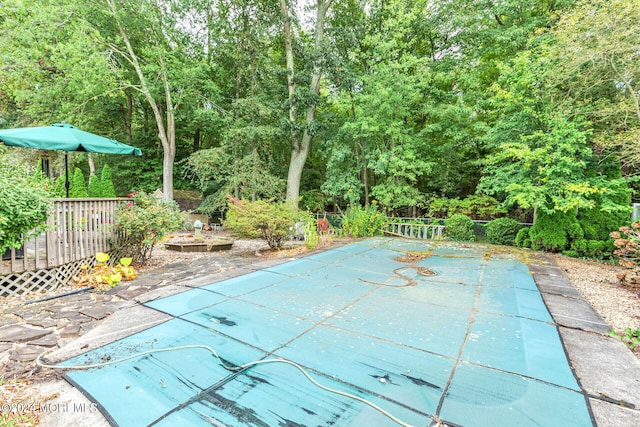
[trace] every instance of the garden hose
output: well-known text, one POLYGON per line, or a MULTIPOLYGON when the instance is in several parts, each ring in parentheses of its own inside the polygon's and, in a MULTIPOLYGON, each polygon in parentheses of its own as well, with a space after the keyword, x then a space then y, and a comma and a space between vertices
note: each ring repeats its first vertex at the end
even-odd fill
POLYGON ((406 427, 415 427, 399 419, 387 411, 375 404, 361 397, 325 386, 319 383, 314 379, 310 375, 303 367, 292 361, 285 359, 266 359, 253 361, 239 366, 230 366, 225 363, 214 349, 205 345, 185 345, 181 346, 150 350, 138 353, 125 357, 95 364, 67 366, 52 365, 42 362, 41 358, 52 350, 46 351, 39 355, 36 360, 37 365, 45 368, 56 369, 81 370, 86 369, 98 368, 155 353, 174 351, 186 349, 194 349, 198 348, 207 350, 213 354, 223 368, 232 372, 238 372, 251 367, 262 364, 279 363, 290 365, 297 369, 315 386, 325 391, 346 397, 364 403, 401 426, 406 427))

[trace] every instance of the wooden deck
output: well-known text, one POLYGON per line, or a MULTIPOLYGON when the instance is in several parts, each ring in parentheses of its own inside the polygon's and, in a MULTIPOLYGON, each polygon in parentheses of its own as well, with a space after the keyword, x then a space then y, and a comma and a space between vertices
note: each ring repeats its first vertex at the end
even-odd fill
POLYGON ((21 248, 12 250, 4 254, 0 267, 0 296, 8 296, 41 289, 40 285, 46 288, 51 288, 65 283, 76 273, 80 263, 85 263, 98 252, 109 252, 119 240, 115 228, 116 210, 120 204, 130 202, 129 199, 118 198, 102 199, 54 199, 48 219, 46 232, 33 239, 26 241, 21 248))

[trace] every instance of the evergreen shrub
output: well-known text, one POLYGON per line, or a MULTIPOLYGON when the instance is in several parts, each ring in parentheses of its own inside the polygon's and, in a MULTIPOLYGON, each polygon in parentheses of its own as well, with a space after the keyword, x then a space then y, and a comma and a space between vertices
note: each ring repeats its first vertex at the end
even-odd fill
POLYGON ((522 226, 514 219, 505 217, 496 219, 489 222, 486 227, 486 235, 489 242, 493 244, 514 246, 515 244, 516 237, 522 226))
POLYGON ((445 232, 446 236, 453 240, 464 241, 468 241, 472 242, 475 241, 475 235, 473 229, 474 223, 468 216, 461 214, 456 214, 445 220, 445 232))
POLYGON ((530 236, 529 234, 530 230, 527 226, 526 228, 521 228, 516 235, 515 241, 515 245, 519 247, 528 248, 532 247, 531 246, 531 241, 530 236))

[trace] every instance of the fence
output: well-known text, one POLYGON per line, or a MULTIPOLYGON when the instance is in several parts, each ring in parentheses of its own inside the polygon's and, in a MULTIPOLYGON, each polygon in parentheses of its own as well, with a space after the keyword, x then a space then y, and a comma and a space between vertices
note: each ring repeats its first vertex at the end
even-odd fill
POLYGON ((390 222, 386 224, 385 232, 388 234, 396 235, 420 239, 442 239, 445 226, 443 225, 435 225, 415 223, 394 222, 390 222))
POLYGON ((87 263, 97 252, 106 252, 112 249, 118 238, 115 232, 115 215, 118 206, 129 199, 54 199, 52 208, 48 217, 46 232, 28 241, 20 248, 8 251, 3 256, 0 266, 0 296, 8 296, 54 288, 65 283, 80 271, 80 266, 87 263))

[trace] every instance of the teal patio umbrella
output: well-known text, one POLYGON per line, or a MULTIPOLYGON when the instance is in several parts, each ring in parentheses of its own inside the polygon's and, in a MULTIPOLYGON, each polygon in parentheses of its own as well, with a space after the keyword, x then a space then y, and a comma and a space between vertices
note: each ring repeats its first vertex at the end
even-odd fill
POLYGON ((124 154, 142 156, 142 151, 138 148, 124 144, 114 140, 81 130, 72 125, 63 122, 49 126, 8 129, 0 130, 0 141, 9 146, 49 150, 59 150, 65 152, 65 185, 67 198, 69 194, 68 159, 66 154, 71 151, 77 151, 114 154, 124 154))

